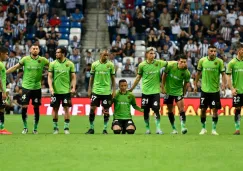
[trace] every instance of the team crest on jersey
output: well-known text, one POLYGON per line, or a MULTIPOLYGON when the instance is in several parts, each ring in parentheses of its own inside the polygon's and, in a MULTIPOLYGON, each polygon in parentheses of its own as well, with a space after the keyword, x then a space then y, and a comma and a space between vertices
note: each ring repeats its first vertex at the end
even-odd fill
POLYGON ((70 66, 68 65, 70 64, 66 64, 66 67, 70 66))
POLYGON ((216 65, 217 65, 217 62, 213 63, 216 65))
POLYGON ((38 60, 38 63, 41 63, 41 60, 38 60))

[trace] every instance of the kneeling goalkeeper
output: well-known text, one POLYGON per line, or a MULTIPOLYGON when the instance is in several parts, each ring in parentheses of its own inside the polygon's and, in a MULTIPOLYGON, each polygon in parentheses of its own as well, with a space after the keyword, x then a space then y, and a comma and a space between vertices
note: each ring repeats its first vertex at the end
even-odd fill
POLYGON ((116 94, 115 98, 113 99, 114 105, 114 111, 112 127, 114 134, 121 134, 119 133, 126 134, 134 134, 136 129, 136 127, 132 119, 131 112, 131 105, 132 105, 134 109, 139 111, 143 112, 143 109, 142 109, 136 105, 136 102, 135 97, 132 92, 127 91, 128 85, 126 80, 124 79, 123 79, 119 81, 119 90, 116 94))

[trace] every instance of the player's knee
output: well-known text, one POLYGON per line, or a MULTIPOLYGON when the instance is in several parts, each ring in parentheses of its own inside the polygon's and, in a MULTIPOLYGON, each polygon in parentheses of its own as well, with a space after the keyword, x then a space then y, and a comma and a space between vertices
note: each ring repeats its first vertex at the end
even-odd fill
POLYGON ((134 134, 135 133, 135 129, 126 129, 127 134, 134 134))
POLYGON ((206 108, 202 108, 201 111, 201 116, 205 117, 206 115, 206 111, 207 109, 206 108))
POLYGON ((157 108, 153 109, 153 110, 157 119, 160 119, 160 115, 159 108, 157 108))
POLYGON ((113 130, 114 134, 120 134, 121 132, 121 130, 113 130))

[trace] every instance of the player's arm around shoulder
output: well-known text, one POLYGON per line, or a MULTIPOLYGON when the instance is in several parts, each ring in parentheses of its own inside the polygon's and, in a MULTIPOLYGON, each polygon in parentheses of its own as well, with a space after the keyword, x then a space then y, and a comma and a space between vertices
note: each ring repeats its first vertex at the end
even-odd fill
POLYGON ((136 99, 133 93, 131 92, 129 92, 130 100, 131 98, 130 105, 132 105, 132 107, 136 110, 141 111, 139 112, 144 112, 144 111, 141 107, 137 106, 136 101, 136 99))
POLYGON ((6 73, 7 74, 11 73, 17 70, 18 69, 19 69, 23 66, 24 66, 27 56, 23 57, 19 62, 20 63, 18 63, 7 70, 6 73))
POLYGON ((227 85, 227 78, 225 72, 225 68, 224 63, 222 59, 220 59, 220 69, 219 67, 220 71, 220 72, 222 76, 222 90, 225 95, 225 89, 227 85))
POLYGON ((50 63, 48 70, 48 82, 49 88, 51 95, 54 95, 53 82, 53 78, 54 66, 53 66, 55 62, 56 61, 54 61, 50 63))
POLYGON ((132 92, 139 82, 141 80, 143 73, 144 62, 140 63, 138 66, 138 70, 137 75, 133 84, 129 90, 131 92, 132 92))
POLYGON ((76 89, 76 78, 75 67, 73 62, 69 61, 70 65, 71 80, 71 93, 75 93, 76 89))

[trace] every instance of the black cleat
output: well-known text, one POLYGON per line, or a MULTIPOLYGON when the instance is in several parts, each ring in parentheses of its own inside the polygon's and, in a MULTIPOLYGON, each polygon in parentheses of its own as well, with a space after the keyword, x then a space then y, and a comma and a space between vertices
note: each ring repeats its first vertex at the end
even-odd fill
POLYGON ((84 134, 94 134, 94 129, 90 129, 84 134))
POLYGON ((103 133, 104 134, 108 134, 107 130, 103 130, 102 134, 103 133))

